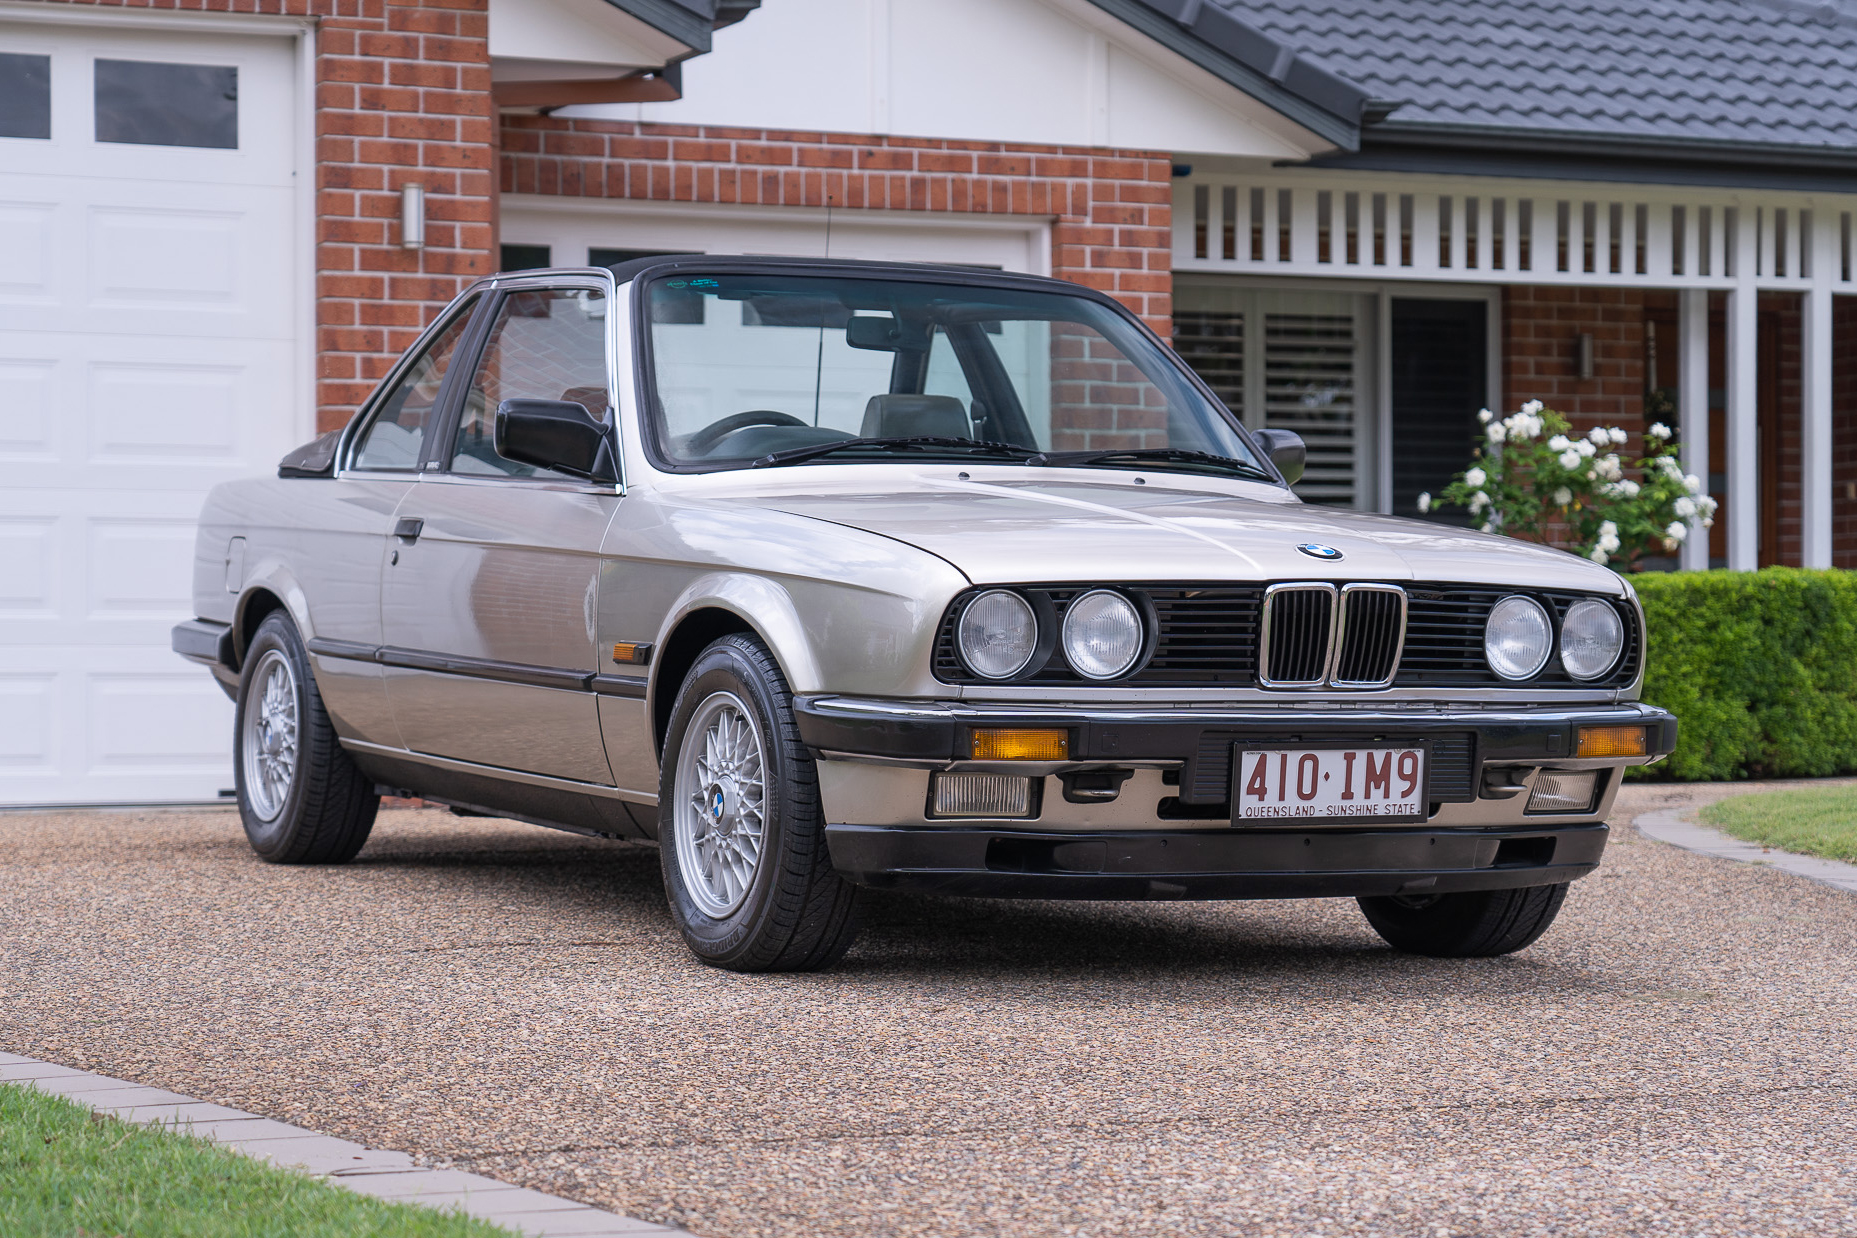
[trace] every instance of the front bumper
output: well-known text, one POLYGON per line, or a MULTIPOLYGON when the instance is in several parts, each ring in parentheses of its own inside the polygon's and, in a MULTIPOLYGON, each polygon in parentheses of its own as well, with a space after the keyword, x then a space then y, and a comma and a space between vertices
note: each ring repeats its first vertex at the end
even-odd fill
POLYGON ((1587 875, 1599 862, 1608 832, 1603 824, 1626 765, 1649 763, 1674 750, 1677 720, 1664 711, 1640 704, 1532 707, 1437 702, 1142 706, 1070 706, 812 697, 795 701, 801 735, 818 759, 834 867, 866 885, 972 895, 1075 898, 1261 898, 1436 893, 1554 884, 1587 875), (1231 823, 1232 752, 1237 744, 1401 743, 1423 740, 1432 754, 1427 820, 1401 825, 1345 820, 1308 821, 1288 829, 1231 823), (1009 772, 1046 780, 1035 817, 1019 819, 930 818, 926 800, 934 770, 1009 772), (1059 763, 970 761, 972 730, 982 727, 1066 728, 1069 758, 1059 763), (1540 770, 1599 769, 1596 800, 1581 812, 1529 812, 1530 789, 1540 770), (1647 727, 1648 752, 1639 758, 1580 759, 1575 754, 1579 727, 1624 724, 1647 727), (1074 772, 1106 769, 1127 771, 1114 802, 1079 803, 1061 792, 1074 772))
POLYGON ((1610 830, 1603 824, 1548 829, 1507 831, 1361 830, 1338 831, 1210 830, 1084 834, 989 828, 827 826, 827 839, 834 866, 845 878, 871 887, 984 897, 1087 899, 1248 899, 1433 894, 1557 884, 1585 876, 1597 868, 1610 830))

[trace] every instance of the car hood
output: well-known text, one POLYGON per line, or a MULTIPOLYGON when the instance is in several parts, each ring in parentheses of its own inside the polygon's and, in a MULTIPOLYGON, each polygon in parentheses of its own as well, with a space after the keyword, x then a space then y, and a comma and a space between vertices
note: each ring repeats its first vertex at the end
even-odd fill
POLYGON ((1616 573, 1561 551, 1432 523, 1293 502, 1273 487, 1236 483, 1225 489, 1176 476, 1152 475, 1135 485, 1132 474, 1082 475, 1069 471, 1029 479, 1017 470, 969 480, 891 470, 880 480, 861 469, 862 478, 835 477, 827 490, 772 486, 764 493, 737 494, 734 501, 873 532, 914 546, 948 561, 976 583, 1026 583, 1209 580, 1311 580, 1454 581, 1578 589, 1621 596, 1627 589, 1616 573), (1307 544, 1340 551, 1339 559, 1318 558, 1298 548, 1307 544))

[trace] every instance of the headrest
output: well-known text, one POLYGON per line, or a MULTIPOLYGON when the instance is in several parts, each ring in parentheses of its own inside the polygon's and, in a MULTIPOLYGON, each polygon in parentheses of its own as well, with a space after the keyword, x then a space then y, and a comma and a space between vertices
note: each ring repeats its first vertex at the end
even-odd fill
POLYGON ((972 430, 964 405, 956 397, 912 394, 879 394, 871 397, 867 404, 860 433, 862 437, 913 437, 926 436, 972 438, 972 430))

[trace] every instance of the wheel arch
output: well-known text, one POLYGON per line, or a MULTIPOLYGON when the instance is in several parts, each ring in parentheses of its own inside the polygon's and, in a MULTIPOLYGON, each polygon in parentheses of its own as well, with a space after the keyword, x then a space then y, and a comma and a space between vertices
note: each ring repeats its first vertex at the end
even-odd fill
POLYGON ((649 703, 655 752, 661 761, 672 711, 681 683, 703 649, 722 636, 737 633, 753 636, 764 644, 794 691, 817 680, 817 664, 791 596, 762 577, 731 576, 696 582, 673 609, 653 656, 649 703))
POLYGON ((246 652, 260 625, 269 614, 282 609, 291 619, 306 642, 315 633, 308 621, 307 599, 295 579, 282 569, 281 565, 273 565, 270 570, 256 573, 240 594, 233 616, 235 673, 243 668, 246 652))

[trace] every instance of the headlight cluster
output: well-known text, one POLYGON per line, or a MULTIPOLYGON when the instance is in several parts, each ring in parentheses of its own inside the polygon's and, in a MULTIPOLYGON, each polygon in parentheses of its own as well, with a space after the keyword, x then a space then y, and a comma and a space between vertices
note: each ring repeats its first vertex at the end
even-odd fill
MULTIPOLYGON (((1493 672, 1508 680, 1525 680, 1541 672, 1554 652, 1554 627, 1546 610, 1531 598, 1512 594, 1498 601, 1487 616, 1484 641, 1486 659, 1493 672)), ((1568 675, 1579 681, 1599 679, 1616 666, 1624 650, 1625 629, 1614 606, 1596 599, 1584 599, 1573 604, 1562 619, 1558 644, 1561 663, 1568 675)))
MULTIPOLYGON (((1127 673, 1139 661, 1147 638, 1140 611, 1126 596, 1108 589, 1086 592, 1072 601, 1064 615, 1059 636, 1064 657, 1076 673, 1093 680, 1110 680, 1127 673)), ((1040 650, 1038 615, 1022 595, 1004 589, 987 591, 974 598, 961 612, 956 634, 961 661, 975 674, 988 679, 1008 679, 1022 672, 1040 650)))

